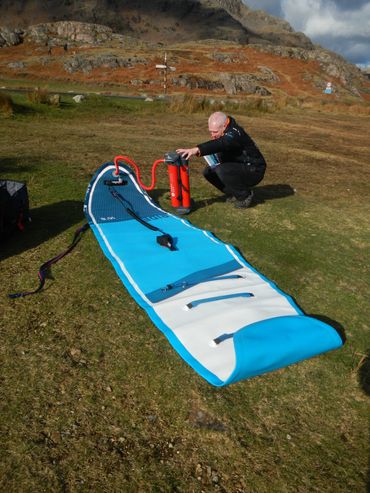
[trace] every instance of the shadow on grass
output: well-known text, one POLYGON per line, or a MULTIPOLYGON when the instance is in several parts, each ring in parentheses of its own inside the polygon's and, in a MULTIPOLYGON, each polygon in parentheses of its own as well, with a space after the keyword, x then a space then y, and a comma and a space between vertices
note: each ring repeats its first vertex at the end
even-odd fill
MULTIPOLYGON (((12 173, 16 172, 18 173, 27 171, 31 170, 33 166, 31 165, 27 165, 19 164, 19 163, 23 162, 27 159, 24 157, 20 158, 9 158, 5 157, 7 158, 0 158, 0 175, 4 173, 12 173)), ((0 178, 4 179, 7 177, 0 176, 0 178)))
MULTIPOLYGON (((265 185, 256 187, 253 188, 254 194, 254 199, 252 205, 249 207, 254 207, 267 201, 270 200, 278 199, 294 195, 294 189, 290 185, 286 184, 273 184, 269 185, 265 185)), ((225 195, 214 197, 207 199, 200 200, 195 203, 194 210, 202 208, 208 206, 213 203, 220 202, 225 202, 225 195)))
MULTIPOLYGON (((367 396, 370 396, 370 348, 364 357, 364 358, 360 364, 358 371, 358 378, 362 389, 367 396)), ((369 468, 367 478, 367 483, 368 491, 370 491, 370 466, 369 468)))
POLYGON ((159 199, 166 194, 170 193, 168 189, 154 189, 149 192, 148 193, 152 199, 156 202, 159 207, 160 207, 159 203, 159 199))
POLYGON ((345 344, 347 339, 346 338, 345 331, 342 325, 338 322, 328 317, 323 315, 313 314, 309 314, 308 316, 319 320, 329 325, 335 329, 340 337, 342 338, 343 344, 345 344))
POLYGON ((32 115, 30 116, 37 114, 37 111, 29 105, 22 105, 17 103, 13 103, 13 109, 15 114, 20 115, 25 115, 27 116, 32 115))
MULTIPOLYGON (((365 393, 369 396, 370 396, 370 350, 368 350, 366 355, 363 360, 361 364, 358 372, 359 374, 359 381, 362 388, 365 393)), ((370 475, 369 477, 369 485, 370 483, 370 475)))
MULTIPOLYGON (((253 188, 254 192, 254 200, 251 206, 252 207, 270 200, 282 198, 294 195, 294 189, 290 185, 284 184, 273 184, 271 185, 266 185, 253 188)), ((206 207, 214 203, 221 202, 225 202, 225 195, 220 195, 215 197, 207 198, 201 200, 193 201, 191 209, 193 211, 206 207)), ((155 189, 149 192, 150 195, 153 200, 158 203, 160 198, 166 194, 169 194, 169 190, 165 189, 155 189)))
POLYGON ((266 185, 258 186, 254 188, 254 203, 255 205, 263 203, 270 200, 278 199, 288 197, 294 195, 294 189, 290 185, 286 184, 272 184, 266 185))
POLYGON ((33 248, 56 236, 73 225, 78 223, 84 219, 83 208, 83 203, 79 201, 63 201, 56 203, 47 205, 30 210, 30 214, 32 221, 28 224, 23 232, 15 232, 1 247, 0 260, 14 256, 33 248))

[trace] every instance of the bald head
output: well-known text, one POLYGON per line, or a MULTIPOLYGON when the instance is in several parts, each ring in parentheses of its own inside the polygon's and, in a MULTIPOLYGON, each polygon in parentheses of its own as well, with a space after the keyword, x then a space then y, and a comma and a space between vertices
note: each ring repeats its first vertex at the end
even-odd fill
POLYGON ((219 111, 210 115, 208 122, 208 125, 209 131, 213 139, 216 139, 220 137, 223 133, 223 132, 227 125, 227 115, 224 113, 219 111))
POLYGON ((217 127, 218 129, 224 126, 226 122, 228 116, 224 113, 219 111, 212 114, 211 114, 208 121, 209 127, 210 128, 215 128, 217 127))

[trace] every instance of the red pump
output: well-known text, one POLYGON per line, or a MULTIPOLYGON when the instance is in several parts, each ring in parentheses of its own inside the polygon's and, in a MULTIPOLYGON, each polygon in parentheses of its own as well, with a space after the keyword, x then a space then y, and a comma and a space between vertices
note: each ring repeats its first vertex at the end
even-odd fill
POLYGON ((117 156, 114 158, 114 162, 116 169, 114 173, 115 176, 119 176, 119 161, 122 161, 134 168, 139 185, 145 190, 149 191, 154 189, 156 182, 156 178, 155 174, 157 166, 161 163, 167 163, 170 186, 171 205, 175 208, 178 214, 186 214, 190 212, 191 208, 190 183, 189 176, 189 168, 188 161, 175 152, 167 152, 164 159, 159 159, 154 162, 152 168, 152 180, 150 186, 146 186, 141 182, 140 169, 136 163, 126 156, 117 156))
POLYGON ((168 166, 168 171, 170 183, 170 188, 171 202, 173 207, 176 208, 179 214, 186 214, 190 212, 191 204, 188 160, 185 159, 175 152, 166 152, 164 161, 168 166))

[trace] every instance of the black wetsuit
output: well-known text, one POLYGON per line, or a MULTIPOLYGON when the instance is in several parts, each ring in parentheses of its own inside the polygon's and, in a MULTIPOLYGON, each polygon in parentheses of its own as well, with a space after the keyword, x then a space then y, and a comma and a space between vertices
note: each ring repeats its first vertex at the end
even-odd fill
POLYGON ((232 117, 228 117, 228 123, 223 135, 218 138, 198 145, 201 157, 212 154, 217 154, 220 164, 215 167, 206 166, 203 172, 204 177, 214 186, 224 193, 234 196, 238 200, 244 200, 250 193, 250 188, 256 185, 263 179, 266 167, 265 159, 254 142, 241 126, 240 127, 232 117))

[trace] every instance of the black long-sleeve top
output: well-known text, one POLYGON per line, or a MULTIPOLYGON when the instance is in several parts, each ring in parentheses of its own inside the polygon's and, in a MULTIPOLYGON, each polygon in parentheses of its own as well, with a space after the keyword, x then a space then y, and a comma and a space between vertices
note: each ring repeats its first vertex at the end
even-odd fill
POLYGON ((229 121, 223 135, 219 138, 202 143, 197 146, 199 149, 201 156, 212 154, 218 154, 221 163, 224 162, 235 162, 248 163, 265 166, 266 164, 263 156, 257 146, 252 139, 241 126, 237 124, 234 118, 228 117, 229 121))

